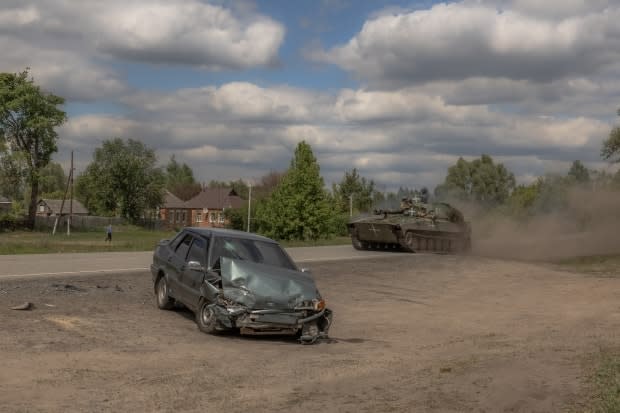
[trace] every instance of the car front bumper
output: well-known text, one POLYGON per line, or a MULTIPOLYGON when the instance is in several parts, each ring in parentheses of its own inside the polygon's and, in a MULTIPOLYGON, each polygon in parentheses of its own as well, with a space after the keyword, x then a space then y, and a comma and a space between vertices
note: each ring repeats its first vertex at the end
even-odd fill
POLYGON ((307 311, 291 312, 275 310, 246 310, 213 305, 216 316, 224 329, 238 328, 241 334, 250 335, 299 335, 302 342, 314 342, 320 338, 327 338, 333 315, 330 309, 309 312, 307 311))

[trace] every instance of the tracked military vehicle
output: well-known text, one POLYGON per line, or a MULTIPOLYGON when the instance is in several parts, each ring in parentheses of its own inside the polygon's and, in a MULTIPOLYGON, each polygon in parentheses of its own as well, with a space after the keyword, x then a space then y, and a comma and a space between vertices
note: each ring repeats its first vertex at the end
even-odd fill
POLYGON ((461 212, 447 203, 430 203, 422 202, 418 197, 403 199, 399 209, 385 209, 375 210, 372 215, 352 219, 348 224, 348 228, 354 248, 360 250, 393 250, 397 249, 413 252, 429 252, 452 253, 467 251, 471 248, 471 226, 464 218, 461 212))

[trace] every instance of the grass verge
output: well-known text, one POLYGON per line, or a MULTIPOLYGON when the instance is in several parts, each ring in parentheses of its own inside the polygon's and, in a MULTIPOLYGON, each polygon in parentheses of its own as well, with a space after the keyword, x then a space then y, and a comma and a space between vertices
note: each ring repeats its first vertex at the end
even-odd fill
POLYGON ((593 256, 587 256, 570 258, 557 261, 556 264, 560 265, 562 268, 582 273, 594 275, 602 277, 616 277, 620 276, 620 255, 595 255, 593 256))
POLYGON ((602 350, 597 358, 597 366, 590 377, 591 393, 592 395, 589 400, 588 405, 589 406, 580 411, 591 413, 615 413, 620 412, 620 351, 616 350, 602 350))
POLYGON ((175 232, 167 231, 151 231, 129 226, 114 228, 112 243, 105 242, 105 232, 73 232, 69 237, 64 232, 53 235, 47 232, 32 232, 24 231, 0 233, 0 255, 15 254, 54 253, 114 251, 143 251, 152 250, 159 240, 173 236, 175 232))
MULTIPOLYGON (((105 242, 105 232, 74 232, 69 236, 61 232, 53 236, 48 232, 32 232, 24 231, 0 233, 0 255, 19 254, 54 253, 136 251, 152 251, 159 240, 173 237, 176 232, 170 231, 152 231, 130 226, 116 226, 114 230, 112 243, 105 242)), ((286 241, 281 243, 285 247, 321 246, 328 245, 341 245, 350 243, 350 239, 346 237, 337 237, 332 239, 312 241, 286 241)))

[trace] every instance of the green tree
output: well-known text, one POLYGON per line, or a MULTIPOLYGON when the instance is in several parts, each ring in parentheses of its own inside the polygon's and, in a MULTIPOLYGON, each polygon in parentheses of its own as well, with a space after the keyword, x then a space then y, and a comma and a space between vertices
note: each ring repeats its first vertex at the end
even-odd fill
POLYGON ((177 162, 173 154, 165 168, 166 172, 166 189, 184 201, 191 199, 201 191, 201 185, 197 183, 194 177, 193 170, 185 163, 181 164, 177 162))
POLYGON ((23 157, 27 173, 27 180, 30 186, 30 197, 28 209, 30 224, 33 228, 40 187, 40 172, 50 161, 51 155, 57 151, 57 142, 58 136, 55 129, 66 121, 66 113, 57 107, 64 104, 64 98, 42 91, 29 76, 28 69, 20 73, 0 73, 0 138, 8 144, 9 149, 13 152, 19 152, 23 157))
MULTIPOLYGON (((614 163, 620 162, 620 126, 616 126, 612 128, 607 139, 603 142, 601 151, 601 155, 605 160, 609 160, 614 163)), ((616 112, 620 117, 620 109, 616 112)))
MULTIPOLYGON (((252 186, 251 214, 250 231, 254 231, 260 227, 260 223, 256 211, 261 210, 266 202, 284 176, 283 172, 270 171, 259 179, 256 184, 252 186)), ((228 227, 232 229, 243 230, 247 230, 248 204, 244 203, 242 207, 237 209, 227 209, 225 213, 229 223, 228 227)), ((211 181, 208 186, 215 187, 220 186, 234 189, 241 198, 248 199, 249 192, 249 188, 245 182, 241 180, 227 182, 211 181)))
POLYGON ((590 174, 588 169, 583 165, 581 161, 575 160, 572 164, 568 172, 568 177, 575 182, 582 184, 590 182, 590 174))
POLYGON ((355 212, 367 212, 372 208, 375 189, 375 185, 373 180, 368 180, 360 175, 355 167, 350 171, 346 171, 340 183, 332 185, 332 192, 334 196, 334 200, 338 206, 339 212, 348 213, 352 205, 355 212))
POLYGON ((324 187, 324 181, 320 174, 320 167, 308 143, 302 141, 297 146, 290 167, 274 191, 264 204, 260 206, 257 215, 260 231, 274 238, 284 240, 314 240, 329 236, 336 215, 328 200, 328 194, 324 187))
POLYGON ((538 178, 534 185, 536 185, 538 194, 536 199, 532 207, 535 214, 557 212, 565 209, 568 201, 568 194, 571 184, 566 176, 549 174, 538 178))
POLYGON ((40 171, 40 193, 44 196, 48 196, 51 194, 64 193, 67 182, 67 177, 61 165, 56 162, 51 162, 40 171))
POLYGON ((507 201, 507 206, 509 214, 515 217, 523 218, 532 215, 534 212, 534 206, 539 196, 541 185, 541 181, 535 181, 537 182, 527 185, 518 185, 513 191, 507 201))
POLYGON ((78 197, 90 211, 103 215, 119 215, 135 222, 144 215, 146 211, 154 209, 162 204, 165 184, 165 177, 163 171, 156 165, 157 159, 154 151, 146 146, 140 141, 129 139, 126 142, 119 138, 103 141, 102 146, 94 151, 93 160, 78 178, 76 184, 76 190, 78 197))
POLYGON ((447 175, 443 184, 439 185, 435 190, 435 195, 440 198, 455 197, 462 200, 475 201, 490 205, 495 205, 504 203, 511 193, 515 186, 516 182, 513 174, 507 170, 503 164, 499 163, 494 163, 493 159, 488 155, 482 155, 481 157, 470 162, 460 157, 455 165, 449 167, 447 175))
POLYGON ((0 142, 0 195, 15 201, 21 200, 24 196, 27 176, 27 171, 24 159, 22 153, 12 153, 7 147, 5 143, 0 142))
POLYGON ((247 199, 249 195, 249 187, 247 183, 241 179, 226 181, 222 181, 212 180, 206 185, 210 188, 229 188, 235 191, 237 195, 244 199, 247 199))

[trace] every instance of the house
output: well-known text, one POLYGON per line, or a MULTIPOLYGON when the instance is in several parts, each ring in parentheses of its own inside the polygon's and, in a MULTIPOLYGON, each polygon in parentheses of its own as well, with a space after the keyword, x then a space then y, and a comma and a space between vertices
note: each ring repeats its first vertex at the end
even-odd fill
MULTIPOLYGON (((180 199, 170 192, 166 191, 164 198, 163 206, 159 210, 159 216, 160 220, 168 223, 172 228, 177 222, 181 223, 186 221, 187 210, 184 206, 185 202, 180 199)), ((178 224, 181 225, 186 225, 184 224, 178 224)))
POLYGON ((225 227, 228 223, 223 212, 227 209, 242 207, 245 201, 239 197, 237 193, 232 189, 228 188, 204 188, 201 192, 191 199, 185 202, 183 202, 172 194, 168 192, 165 197, 165 202, 160 211, 160 219, 166 221, 170 227, 194 226, 197 227, 225 227))
POLYGON ((10 211, 11 211, 12 206, 12 202, 6 198, 1 196, 0 197, 0 213, 6 213, 10 211))
MULTIPOLYGON (((37 205, 37 216, 58 216, 60 213, 61 203, 62 205, 62 200, 45 199, 41 199, 37 205)), ((74 199, 72 203, 72 211, 73 215, 85 216, 89 214, 88 210, 78 201, 74 199)), ((65 200, 62 212, 63 215, 69 214, 71 206, 71 200, 65 200)))

